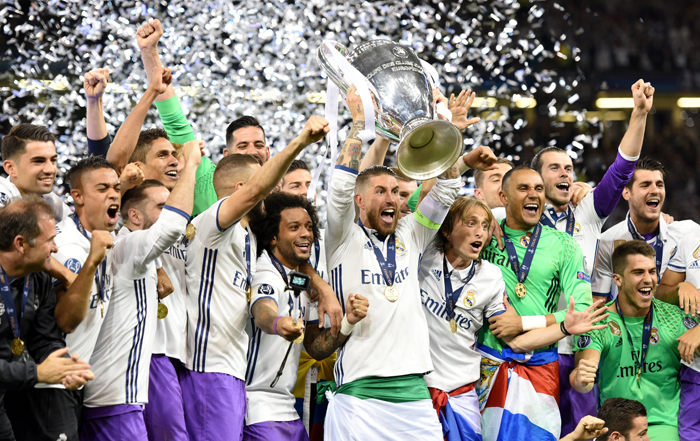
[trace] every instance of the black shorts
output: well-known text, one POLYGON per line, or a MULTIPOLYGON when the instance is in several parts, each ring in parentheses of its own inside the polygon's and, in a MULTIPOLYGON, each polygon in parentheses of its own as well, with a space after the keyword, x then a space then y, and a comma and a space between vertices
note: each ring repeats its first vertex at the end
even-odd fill
POLYGON ((34 388, 27 391, 29 410, 27 429, 24 441, 54 441, 58 440, 73 441, 79 441, 79 424, 82 408, 83 392, 54 388, 38 389, 34 388))

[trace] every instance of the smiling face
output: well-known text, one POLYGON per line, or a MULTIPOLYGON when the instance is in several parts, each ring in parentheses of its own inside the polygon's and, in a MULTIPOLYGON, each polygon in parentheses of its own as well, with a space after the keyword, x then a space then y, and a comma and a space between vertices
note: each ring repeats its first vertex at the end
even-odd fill
POLYGON ((75 201, 76 209, 82 224, 89 232, 97 229, 101 230, 112 231, 116 228, 120 206, 120 182, 116 172, 110 168, 101 168, 84 172, 82 176, 79 188, 74 189, 70 192, 75 201))
POLYGON ((247 126, 234 131, 232 135, 232 144, 226 148, 225 155, 230 154, 245 154, 255 157, 261 166, 270 158, 270 148, 266 146, 264 132, 259 127, 247 126))
POLYGON ((403 217, 412 213, 408 205, 408 201, 410 197, 415 191, 417 188, 417 184, 415 180, 407 181, 398 179, 399 190, 399 194, 400 212, 399 219, 403 217))
POLYGON ((51 254, 58 251, 57 247, 54 241, 56 235, 55 224, 55 220, 47 216, 43 216, 38 221, 41 232, 35 239, 34 246, 26 245, 24 257, 26 268, 32 272, 40 272, 50 270, 51 254))
POLYGON ((157 180, 163 183, 167 189, 171 190, 177 182, 179 176, 178 169, 177 153, 170 141, 164 138, 157 138, 152 144, 150 149, 147 154, 145 163, 138 162, 144 173, 145 180, 152 179, 157 180))
POLYGON ((311 246, 314 240, 313 229, 313 223, 307 211, 301 207, 285 209, 281 211, 280 216, 279 232, 276 238, 271 241, 271 245, 275 248, 274 254, 283 264, 289 268, 296 268, 310 258, 311 246))
POLYGON ((541 174, 545 187, 545 196, 547 200, 555 206, 560 206, 567 205, 571 199, 572 195, 573 175, 574 172, 572 159, 565 152, 551 151, 541 155, 540 159, 541 165, 541 174))
POLYGON ((613 279, 619 290, 621 306, 625 304, 630 306, 635 311, 642 311, 641 315, 650 307, 657 284, 657 271, 654 257, 639 254, 631 254, 627 256, 627 264, 622 273, 622 274, 613 273, 613 279))
POLYGON ((4 164, 5 170, 11 178, 11 180, 23 194, 30 194, 43 195, 51 192, 57 172, 57 155, 54 143, 50 141, 28 141, 26 145, 26 149, 24 153, 14 159, 5 159, 4 164))
POLYGON ((369 179, 363 191, 355 196, 356 203, 360 209, 360 218, 365 226, 375 230, 385 236, 392 234, 395 230, 399 219, 398 210, 400 205, 399 190, 399 185, 395 176, 387 174, 374 176, 369 179))
POLYGON ((502 203, 506 206, 506 217, 509 227, 520 230, 528 230, 534 227, 539 221, 543 211, 545 198, 544 187, 541 176, 536 171, 529 169, 520 169, 512 172, 500 194, 502 203))
POLYGON ((448 254, 453 254, 461 258, 466 261, 477 259, 485 244, 485 238, 488 234, 490 216, 480 207, 477 206, 472 208, 463 216, 455 221, 451 232, 444 236, 449 240, 445 247, 448 254))
POLYGON ((288 173, 284 176, 280 187, 280 191, 301 196, 306 197, 311 183, 312 177, 311 172, 300 168, 288 173))
POLYGON ((661 214, 663 205, 665 198, 665 187, 663 175, 659 170, 635 170, 633 177, 633 181, 631 187, 623 189, 623 196, 629 203, 630 211, 638 218, 647 222, 651 222, 658 221, 661 214))

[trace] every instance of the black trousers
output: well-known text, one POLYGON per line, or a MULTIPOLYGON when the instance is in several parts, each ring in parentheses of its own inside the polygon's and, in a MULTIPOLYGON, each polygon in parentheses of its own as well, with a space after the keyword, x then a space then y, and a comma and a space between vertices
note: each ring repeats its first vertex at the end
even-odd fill
MULTIPOLYGON (((52 388, 40 389, 34 389, 19 391, 12 394, 12 402, 6 400, 6 407, 15 432, 15 436, 18 441, 79 441, 79 423, 81 414, 83 392, 52 388)), ((0 420, 0 433, 2 433, 2 424, 0 420)))

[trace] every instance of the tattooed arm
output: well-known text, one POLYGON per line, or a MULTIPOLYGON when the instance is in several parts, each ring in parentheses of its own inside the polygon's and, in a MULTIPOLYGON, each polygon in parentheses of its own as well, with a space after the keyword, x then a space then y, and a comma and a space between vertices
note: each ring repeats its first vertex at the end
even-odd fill
MULTIPOLYGON (((261 298, 254 303, 252 310, 253 315, 255 319, 255 326, 259 328, 264 332, 268 334, 275 334, 275 327, 274 322, 278 315, 278 310, 276 302, 271 298, 261 298)), ((287 316, 285 317, 280 317, 276 325, 276 334, 289 341, 293 341, 300 336, 304 328, 300 321, 295 326, 292 321, 292 317, 287 316)))
MULTIPOLYGON (((343 328, 337 337, 333 337, 329 328, 320 329, 314 326, 310 326, 305 335, 304 343, 304 347, 307 353, 317 360, 323 360, 329 356, 346 342, 353 329, 346 331, 347 335, 343 334, 343 328)), ((366 317, 369 305, 369 301, 364 296, 357 294, 350 294, 346 303, 346 319, 351 328, 354 328, 357 323, 366 317)))
POLYGON ((353 119, 353 123, 346 140, 338 156, 336 165, 348 168, 359 172, 360 165, 360 161, 362 150, 362 141, 359 137, 359 132, 364 129, 365 124, 364 117, 365 119, 361 98, 356 92, 356 88, 353 87, 347 90, 347 104, 351 112, 353 119))

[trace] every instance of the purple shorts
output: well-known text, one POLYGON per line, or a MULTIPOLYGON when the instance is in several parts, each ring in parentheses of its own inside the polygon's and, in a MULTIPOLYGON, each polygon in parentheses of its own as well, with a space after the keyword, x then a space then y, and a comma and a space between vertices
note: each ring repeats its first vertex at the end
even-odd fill
POLYGON ((120 405, 92 408, 84 407, 82 413, 82 422, 80 430, 80 441, 148 441, 143 416, 143 408, 139 405, 125 404, 120 405))
POLYGON ((679 420, 679 436, 681 441, 695 441, 700 440, 700 373, 683 365, 680 372, 681 386, 679 420))
POLYGON ((243 434, 244 419, 247 411, 247 405, 244 381, 229 375, 220 373, 202 373, 183 368, 179 374, 184 406, 187 431, 190 441, 241 441, 243 434))
POLYGON ((597 415, 597 402, 595 390, 582 394, 571 387, 569 379, 569 375, 575 368, 575 355, 571 354, 559 354, 559 371, 560 393, 560 411, 562 423, 561 434, 567 434, 573 432, 581 418, 587 415, 593 416, 597 415))
POLYGON ((263 422, 244 427, 243 441, 267 441, 271 440, 282 441, 310 441, 303 423, 300 419, 290 421, 271 421, 263 422))
POLYGON ((188 437, 186 428, 182 393, 176 369, 173 363, 180 363, 176 360, 172 361, 169 357, 162 354, 154 354, 151 359, 149 371, 149 380, 148 401, 144 409, 144 419, 150 441, 159 441, 163 440, 176 441, 187 441, 188 437))

